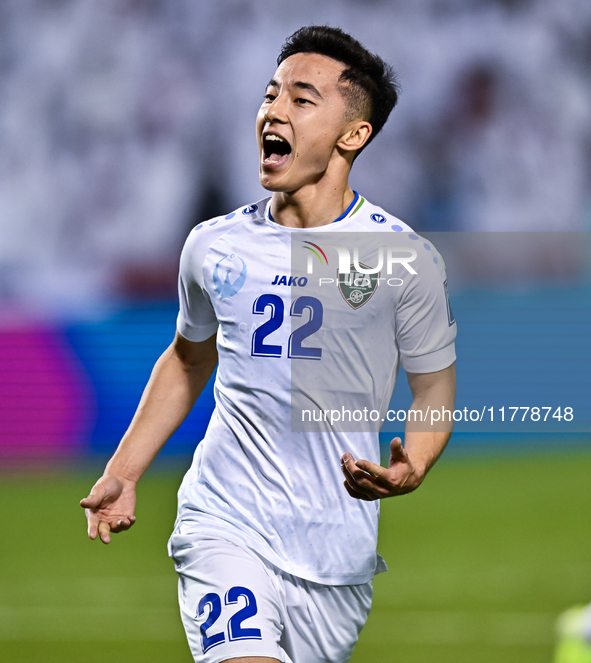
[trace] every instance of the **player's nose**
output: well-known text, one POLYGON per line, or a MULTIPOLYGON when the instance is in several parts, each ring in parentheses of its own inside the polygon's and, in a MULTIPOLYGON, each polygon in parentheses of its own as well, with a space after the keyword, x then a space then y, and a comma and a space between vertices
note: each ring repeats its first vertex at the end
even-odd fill
POLYGON ((280 122, 286 122, 286 113, 287 107, 285 99, 280 93, 267 108, 265 115, 265 120, 270 123, 275 121, 280 122))

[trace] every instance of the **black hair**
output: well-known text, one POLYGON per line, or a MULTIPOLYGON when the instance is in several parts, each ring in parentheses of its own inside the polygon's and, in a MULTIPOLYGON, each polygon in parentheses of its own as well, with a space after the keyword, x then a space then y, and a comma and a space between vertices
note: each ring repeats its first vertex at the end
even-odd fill
POLYGON ((348 108, 347 119, 366 119, 372 126, 372 134, 364 147, 370 143, 383 127, 398 100, 400 88, 393 68, 376 55, 371 53, 358 41, 340 29, 328 26, 307 26, 301 28, 287 38, 277 59, 278 66, 287 58, 298 53, 315 53, 329 57, 342 63, 346 66, 339 79, 339 87, 345 99, 348 108))

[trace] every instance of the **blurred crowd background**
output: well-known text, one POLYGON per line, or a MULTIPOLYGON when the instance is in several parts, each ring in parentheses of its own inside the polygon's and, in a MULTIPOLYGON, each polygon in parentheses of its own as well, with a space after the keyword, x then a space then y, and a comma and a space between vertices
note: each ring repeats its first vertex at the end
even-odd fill
MULTIPOLYGON (((526 370, 556 347, 557 335, 572 327, 574 336, 566 342, 578 364, 591 361, 584 334, 590 328, 587 235, 591 227, 591 2, 582 0, 301 0, 1 0, 0 11, 0 459, 110 452, 130 418, 153 362, 174 335, 176 278, 179 253, 186 235, 196 223, 266 196, 259 184, 254 119, 283 40, 303 24, 339 25, 396 67, 402 87, 401 100, 379 138, 357 159, 351 182, 366 197, 421 231, 536 233, 535 242, 520 244, 520 263, 546 288, 548 278, 568 280, 570 299, 555 293, 552 301, 570 302, 556 326, 537 335, 543 339, 526 370)), ((457 259, 457 283, 484 276, 494 283, 516 261, 478 249, 457 259)), ((169 448, 187 453, 195 444, 212 405, 210 389, 169 448)), ((482 371, 486 348, 473 342, 479 330, 503 324, 515 302, 495 303, 495 316, 472 327, 473 375, 482 371)), ((459 310, 469 316, 481 294, 462 301, 450 270, 450 283, 459 310)), ((532 347, 529 333, 544 324, 535 316, 520 337, 525 347, 532 347)), ((581 373, 575 386, 581 397, 590 392, 589 378, 581 373)))

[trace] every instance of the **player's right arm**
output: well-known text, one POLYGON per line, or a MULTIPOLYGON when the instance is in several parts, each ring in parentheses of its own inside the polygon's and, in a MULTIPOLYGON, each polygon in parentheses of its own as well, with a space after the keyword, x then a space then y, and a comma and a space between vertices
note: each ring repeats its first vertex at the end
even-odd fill
POLYGON ((213 372, 218 360, 215 334, 204 341, 196 342, 186 339, 177 332, 174 341, 164 352, 155 365, 134 417, 115 453, 107 465, 103 475, 93 487, 88 497, 80 501, 87 517, 89 538, 95 539, 98 535, 103 543, 110 543, 110 532, 119 532, 130 528, 135 521, 135 489, 137 482, 169 438, 177 429, 189 413, 213 372))

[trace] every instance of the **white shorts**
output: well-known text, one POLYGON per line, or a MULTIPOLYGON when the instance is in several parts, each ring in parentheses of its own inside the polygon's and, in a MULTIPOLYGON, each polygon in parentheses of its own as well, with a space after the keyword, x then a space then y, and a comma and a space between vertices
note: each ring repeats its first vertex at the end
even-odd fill
POLYGON ((175 530, 170 540, 170 549, 179 577, 179 600, 181 615, 191 651, 196 663, 217 663, 237 657, 256 656, 275 658, 284 663, 345 663, 351 656, 359 634, 369 615, 373 592, 372 582, 349 586, 329 586, 305 580, 284 572, 252 551, 221 539, 203 537, 194 532, 184 533, 175 530))

